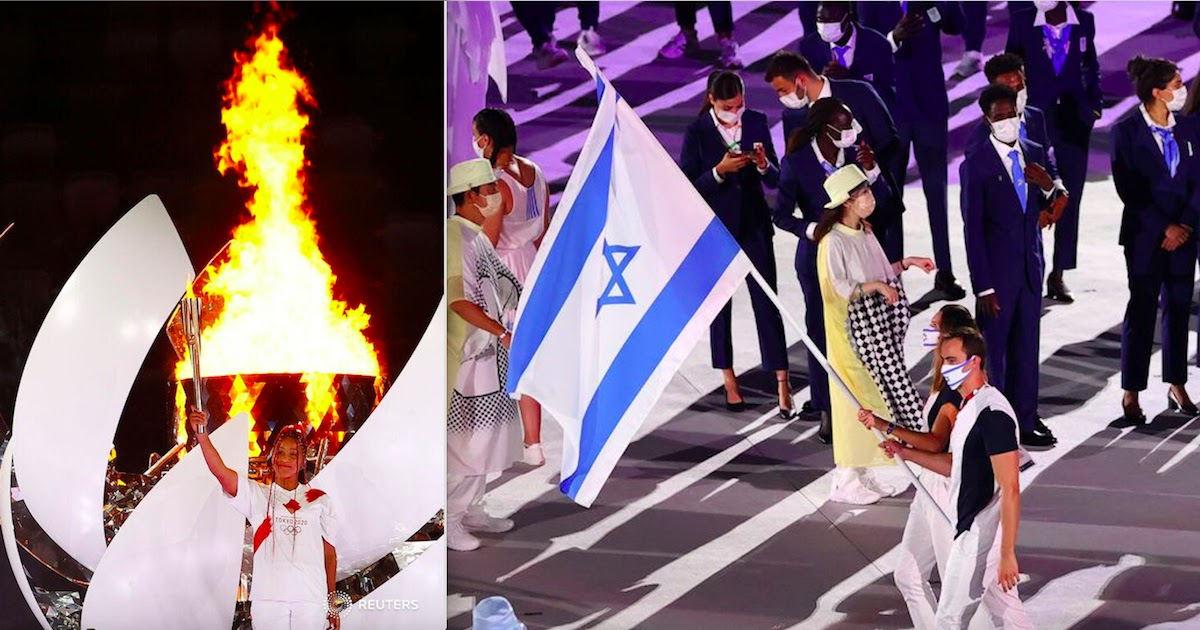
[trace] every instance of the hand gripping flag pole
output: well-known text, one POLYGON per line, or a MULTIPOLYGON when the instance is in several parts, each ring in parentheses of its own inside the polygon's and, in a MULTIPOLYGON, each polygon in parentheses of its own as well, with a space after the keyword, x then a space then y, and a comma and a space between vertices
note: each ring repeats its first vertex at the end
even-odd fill
MULTIPOLYGON (((859 408, 863 407, 836 371, 808 335, 806 330, 791 314, 783 305, 777 294, 768 284, 755 267, 751 266, 750 274, 778 309, 785 320, 796 330, 800 333, 801 339, 810 353, 815 357, 830 377, 832 381, 843 394, 859 408)), ((920 481, 910 466, 897 454, 897 464, 902 467, 918 491, 932 505, 936 507, 938 513, 953 527, 955 523, 930 494, 920 481)), ((887 439, 879 430, 873 428, 871 430, 880 442, 887 439)))

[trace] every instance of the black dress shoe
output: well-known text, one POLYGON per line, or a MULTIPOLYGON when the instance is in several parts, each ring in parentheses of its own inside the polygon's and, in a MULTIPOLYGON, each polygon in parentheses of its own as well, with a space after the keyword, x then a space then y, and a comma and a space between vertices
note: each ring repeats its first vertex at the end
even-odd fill
POLYGON ((1050 437, 1057 444, 1057 439, 1053 434, 1049 427, 1043 422, 1042 418, 1038 417, 1035 421, 1033 432, 1050 437))
POLYGON ((1049 275, 1047 281, 1047 297, 1056 301, 1069 304, 1074 302, 1073 295, 1062 279, 1062 271, 1052 271, 1049 275))
POLYGON ((818 411, 813 405, 811 400, 810 400, 803 403, 800 409, 800 414, 807 414, 812 413, 818 411))
POLYGON ((820 414, 820 426, 817 435, 819 441, 824 444, 832 445, 833 439, 832 427, 830 413, 821 411, 820 414))
POLYGON ((1030 431, 1032 432, 1022 432, 1020 435, 1020 441, 1021 445, 1029 447, 1050 447, 1054 446, 1056 442, 1053 437, 1030 431))
POLYGON ((940 271, 936 274, 934 289, 944 294, 947 300, 952 301, 962 300, 966 295, 966 291, 962 286, 958 284, 953 274, 945 271, 940 271))
POLYGON ((735 412, 741 412, 745 410, 747 406, 744 401, 732 402, 725 400, 725 407, 728 411, 735 412))

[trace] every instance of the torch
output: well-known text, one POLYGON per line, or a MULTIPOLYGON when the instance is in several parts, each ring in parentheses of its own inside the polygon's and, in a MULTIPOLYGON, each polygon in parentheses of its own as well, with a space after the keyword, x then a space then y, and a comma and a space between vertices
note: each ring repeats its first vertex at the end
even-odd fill
MULTIPOLYGON (((201 328, 200 321, 202 305, 201 298, 193 295, 189 284, 188 294, 181 300, 181 317, 184 336, 187 347, 192 369, 192 383, 194 390, 194 403, 197 409, 202 409, 202 387, 200 373, 201 328)), ((196 429, 197 433, 206 433, 206 424, 199 424, 196 429)))

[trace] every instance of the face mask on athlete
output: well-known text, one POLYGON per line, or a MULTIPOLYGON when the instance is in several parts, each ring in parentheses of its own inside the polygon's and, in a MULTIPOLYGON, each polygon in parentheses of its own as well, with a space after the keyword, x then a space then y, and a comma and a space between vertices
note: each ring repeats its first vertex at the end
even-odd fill
POLYGON ((799 83, 796 83, 794 92, 780 97, 779 99, 786 108, 793 109, 799 109, 809 105, 809 100, 802 87, 799 83))
POLYGON ((1169 111, 1174 112, 1180 111, 1184 106, 1187 100, 1188 95, 1186 86, 1182 86, 1178 89, 1174 90, 1173 97, 1167 104, 1169 111))
POLYGON ((945 380, 947 385, 952 389, 957 389, 967 378, 972 371, 970 367, 972 357, 968 357, 964 362, 956 365, 944 365, 941 371, 942 375, 945 380))
POLYGON ((833 143, 836 147, 845 149, 854 145, 857 141, 862 129, 857 120, 853 120, 851 129, 840 129, 836 128, 831 125, 827 125, 833 132, 833 143))
POLYGON ((725 124, 731 125, 739 122, 740 121, 745 110, 745 106, 743 106, 734 111, 715 110, 715 113, 719 121, 725 124))
POLYGON ((846 33, 842 22, 817 22, 817 31, 821 39, 827 43, 833 43, 841 39, 846 33))
POLYGON ((1051 10, 1058 6, 1059 2, 1056 0, 1035 0, 1034 4, 1037 9, 1042 12, 1046 12, 1051 10))
POLYGON ((1018 114, 1023 114, 1026 108, 1028 95, 1026 88, 1022 88, 1017 94, 1016 107, 1018 114))
POLYGON ((922 331, 922 340, 923 347, 932 348, 937 346, 940 338, 940 331, 936 328, 924 328, 922 331))
POLYGON ((1001 142, 1007 144, 1012 144, 1017 141, 1019 135, 1020 123, 1018 117, 1014 117, 992 122, 990 123, 993 135, 1001 142))
POLYGON ((502 197, 500 192, 496 192, 489 195, 485 196, 485 205, 480 207, 480 212, 485 218, 494 216, 501 210, 502 202, 502 197))
POLYGON ((485 158, 485 151, 484 147, 480 146, 478 140, 473 140, 472 147, 474 151, 478 158, 485 158))

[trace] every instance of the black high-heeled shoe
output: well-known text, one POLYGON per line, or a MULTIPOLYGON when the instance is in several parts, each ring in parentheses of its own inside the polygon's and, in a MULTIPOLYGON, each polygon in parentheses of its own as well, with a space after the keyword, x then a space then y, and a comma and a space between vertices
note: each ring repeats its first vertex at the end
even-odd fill
POLYGON ((831 418, 830 413, 822 411, 820 414, 820 424, 817 435, 819 441, 824 444, 832 445, 833 441, 833 436, 831 418))
POLYGON ((1200 415, 1200 408, 1190 401, 1185 405, 1179 402, 1176 397, 1173 390, 1168 390, 1167 397, 1168 410, 1173 411, 1177 411, 1192 416, 1200 415))
POLYGON ((1131 405, 1123 401, 1122 405, 1123 409, 1123 421, 1135 425, 1139 426, 1146 423, 1146 417, 1136 400, 1131 405))
MULTIPOLYGON (((790 392, 790 383, 789 386, 789 391, 786 398, 787 404, 787 409, 780 404, 779 417, 784 420, 791 420, 797 417, 798 413, 796 410, 795 404, 790 392)), ((787 379, 779 379, 776 383, 788 383, 787 379)))

